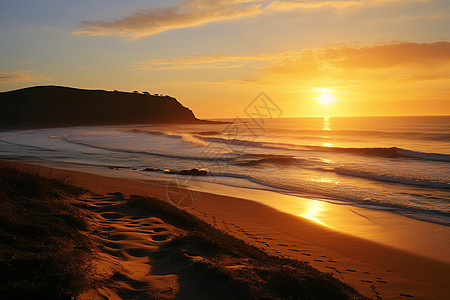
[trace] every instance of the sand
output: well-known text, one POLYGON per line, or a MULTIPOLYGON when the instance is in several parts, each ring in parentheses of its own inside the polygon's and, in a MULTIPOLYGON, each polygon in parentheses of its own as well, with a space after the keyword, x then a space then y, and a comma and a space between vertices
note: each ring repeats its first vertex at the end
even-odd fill
MULTIPOLYGON (((192 207, 184 208, 189 212, 202 218, 214 226, 238 237, 272 254, 289 257, 308 262, 319 270, 332 273, 338 278, 357 289, 361 294, 376 299, 450 299, 450 264, 443 254, 449 254, 448 244, 443 244, 441 248, 436 247, 434 242, 429 252, 424 254, 425 248, 408 250, 408 245, 402 245, 402 239, 397 242, 401 247, 390 241, 391 237, 376 243, 377 232, 389 231, 389 226, 396 223, 398 217, 392 213, 380 217, 384 222, 359 230, 355 227, 357 234, 353 235, 337 230, 326 223, 327 217, 339 215, 343 207, 330 205, 320 218, 293 215, 255 201, 206 192, 194 193, 196 197, 200 195, 200 200, 192 207), (372 239, 361 238, 362 233, 368 234, 375 229, 372 239), (389 218, 393 218, 393 223, 388 222, 389 218)), ((41 167, 41 173, 45 176, 61 179, 66 178, 69 183, 86 188, 98 194, 90 198, 79 200, 92 212, 91 226, 97 228, 97 236, 110 236, 108 231, 114 229, 114 237, 107 239, 93 237, 99 247, 105 249, 97 254, 97 275, 108 277, 113 272, 118 272, 115 284, 87 293, 85 298, 118 297, 118 291, 132 295, 133 290, 139 289, 140 283, 150 280, 153 287, 158 286, 161 298, 172 298, 176 293, 177 288, 175 278, 156 275, 144 276, 148 269, 145 256, 146 251, 155 251, 158 244, 180 234, 179 230, 154 219, 145 219, 126 205, 122 197, 134 194, 160 197, 167 200, 167 184, 101 176, 87 173, 41 167), (152 238, 148 239, 148 233, 152 238)), ((193 193, 178 187, 177 190, 170 189, 172 200, 175 194, 188 200, 193 193)), ((415 227, 424 228, 424 221, 408 220, 412 235, 415 227)), ((359 209, 356 215, 368 213, 375 219, 377 213, 370 210, 359 209)), ((445 233, 448 227, 435 225, 445 233)), ((351 220, 344 223, 348 233, 351 220)))
POLYGON ((89 236, 93 242, 94 251, 93 268, 93 279, 100 283, 98 287, 84 292, 78 299, 135 299, 139 295, 146 293, 158 299, 172 299, 176 296, 178 289, 177 276, 173 274, 159 275, 152 269, 148 256, 152 253, 158 252, 160 244, 169 241, 173 238, 184 233, 180 230, 154 217, 149 217, 140 209, 129 206, 121 193, 86 195, 80 199, 76 199, 76 205, 88 211, 89 236))

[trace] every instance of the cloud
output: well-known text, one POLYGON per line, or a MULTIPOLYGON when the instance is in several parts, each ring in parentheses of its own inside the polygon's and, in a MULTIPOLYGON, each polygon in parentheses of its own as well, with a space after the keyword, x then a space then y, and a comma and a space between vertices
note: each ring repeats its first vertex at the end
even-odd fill
POLYGON ((358 47, 350 47, 346 46, 306 49, 299 51, 283 51, 275 53, 262 53, 254 55, 231 55, 223 53, 165 58, 154 58, 138 63, 134 66, 139 69, 161 70, 174 69, 215 68, 247 66, 259 66, 271 73, 277 73, 292 74, 302 72, 311 75, 337 70, 374 69, 382 69, 400 66, 421 66, 429 68, 446 64, 450 62, 450 42, 442 41, 440 42, 428 43, 401 42, 390 44, 386 44, 358 47))
POLYGON ((307 49, 296 52, 292 52, 276 62, 269 63, 258 73, 254 76, 252 81, 247 80, 240 80, 240 84, 250 84, 262 86, 285 87, 301 86, 305 87, 312 86, 353 86, 353 88, 365 86, 376 86, 379 90, 381 81, 383 85, 393 87, 395 82, 403 85, 407 82, 414 83, 429 81, 439 82, 450 76, 450 42, 422 43, 404 43, 400 43, 359 47, 342 47, 307 49))
POLYGON ((150 59, 136 64, 135 67, 139 69, 164 70, 173 69, 185 69, 208 68, 228 68, 239 67, 260 62, 265 62, 274 61, 287 55, 291 52, 280 52, 273 54, 259 54, 251 56, 232 55, 220 53, 205 55, 183 56, 179 57, 150 59))
POLYGON ((272 1, 267 7, 268 10, 280 11, 303 10, 308 10, 326 8, 334 8, 341 9, 353 7, 360 6, 364 4, 364 2, 360 1, 347 0, 337 1, 280 1, 272 1))
POLYGON ((341 10, 355 8, 362 8, 395 3, 426 2, 431 0, 329 0, 321 1, 311 0, 307 1, 259 0, 184 0, 176 5, 170 7, 146 9, 113 21, 95 21, 87 20, 81 21, 78 25, 79 29, 74 32, 74 34, 85 34, 93 36, 108 36, 115 35, 127 37, 133 40, 171 30, 183 28, 202 26, 209 23, 236 19, 268 13, 276 13, 299 10, 304 11, 310 11, 331 8, 341 10))
POLYGON ((79 23, 80 29, 73 33, 78 34, 86 34, 94 36, 103 35, 116 35, 128 37, 132 39, 137 39, 146 36, 157 34, 166 31, 175 29, 200 26, 208 23, 229 20, 254 15, 261 13, 261 4, 251 4, 258 1, 230 0, 185 0, 173 7, 150 9, 144 10, 111 22, 105 21, 83 21, 79 23))
POLYGON ((326 9, 331 8, 340 10, 352 8, 361 8, 395 3, 416 2, 428 2, 431 0, 347 0, 313 1, 287 1, 277 0, 272 2, 265 8, 268 10, 283 12, 283 11, 302 10, 308 10, 306 11, 321 9, 326 9))
POLYGON ((367 69, 395 67, 401 65, 421 65, 431 67, 450 62, 450 42, 442 41, 444 42, 426 43, 414 43, 408 42, 393 44, 381 45, 356 48, 346 47, 325 49, 318 51, 319 57, 331 63, 338 68, 351 69, 359 69, 363 68, 367 69))
MULTIPOLYGON (((379 82, 404 84, 408 81, 412 84, 427 81, 442 82, 450 77, 450 42, 442 41, 431 43, 397 42, 397 43, 355 47, 344 46, 306 49, 299 51, 283 51, 275 53, 262 53, 254 55, 230 55, 222 53, 206 55, 187 56, 147 60, 136 65, 138 69, 163 70, 173 69, 214 68, 224 68, 242 67, 241 78, 236 78, 236 72, 228 73, 222 71, 222 80, 207 79, 209 83, 226 84, 236 84, 282 88, 296 86, 311 86, 372 85, 379 82)), ((200 72, 194 76, 202 76, 200 72)))
POLYGON ((0 72, 0 85, 1 83, 22 82, 29 82, 41 80, 47 78, 45 77, 46 76, 33 74, 33 72, 31 71, 16 71, 12 72, 0 72))

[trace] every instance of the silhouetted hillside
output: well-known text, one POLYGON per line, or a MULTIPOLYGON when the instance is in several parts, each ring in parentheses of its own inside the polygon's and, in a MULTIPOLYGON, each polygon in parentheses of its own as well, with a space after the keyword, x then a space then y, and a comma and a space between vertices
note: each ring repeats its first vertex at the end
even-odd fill
POLYGON ((0 128, 28 128, 61 127, 89 125, 147 124, 152 123, 186 123, 203 122, 194 116, 193 112, 179 103, 176 99, 168 96, 160 96, 145 94, 113 91, 93 90, 87 90, 55 86, 38 86, 0 93, 0 128))

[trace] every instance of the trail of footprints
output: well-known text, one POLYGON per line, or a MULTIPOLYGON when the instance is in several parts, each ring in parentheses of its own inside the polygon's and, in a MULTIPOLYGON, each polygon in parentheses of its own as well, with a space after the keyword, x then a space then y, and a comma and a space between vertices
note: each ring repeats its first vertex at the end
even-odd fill
MULTIPOLYGON (((101 252, 107 255, 100 264, 107 262, 115 265, 116 269, 110 278, 104 280, 113 279, 114 288, 106 287, 99 293, 108 298, 115 297, 114 292, 121 298, 145 299, 141 295, 147 295, 156 294, 148 275, 151 271, 149 260, 150 255, 163 243, 167 242, 179 234, 177 230, 155 217, 148 217, 139 209, 129 206, 121 193, 109 193, 105 195, 94 195, 81 197, 76 205, 90 212, 89 216, 90 220, 91 234, 101 252)), ((170 280, 161 279, 170 287, 170 280)))
MULTIPOLYGON (((374 299, 382 299, 374 284, 388 284, 388 282, 379 277, 374 280, 364 279, 371 273, 363 271, 362 272, 352 269, 346 269, 342 270, 337 267, 338 261, 321 255, 319 258, 313 258, 309 251, 304 249, 299 249, 298 245, 290 245, 282 243, 276 243, 277 246, 286 247, 288 251, 292 252, 294 258, 299 259, 296 255, 302 255, 307 260, 302 262, 310 264, 310 260, 319 263, 330 263, 335 265, 325 265, 325 268, 329 269, 342 279, 344 279, 345 273, 350 274, 360 274, 360 282, 370 284, 370 289, 373 293, 374 299)), ((252 244, 269 253, 288 258, 291 256, 287 255, 283 255, 280 251, 273 249, 277 247, 271 247, 270 243, 275 243, 273 238, 271 238, 262 234, 255 234, 248 231, 237 225, 221 220, 220 223, 214 215, 212 218, 210 218, 213 227, 220 229, 233 234, 242 234, 253 240, 252 244)), ((402 293, 398 295, 405 298, 415 298, 411 295, 402 293)), ((207 220, 209 215, 200 212, 207 220)))
MULTIPOLYGON (((148 256, 157 247, 157 243, 168 241, 177 234, 165 228, 166 224, 156 218, 148 218, 127 205, 122 193, 110 193, 106 195, 94 195, 82 199, 78 205, 86 209, 97 213, 100 218, 94 218, 93 222, 98 224, 98 229, 92 232, 101 238, 103 251, 118 259, 141 258, 148 256)), ((238 236, 243 234, 253 241, 254 245, 267 252, 282 257, 290 258, 290 255, 284 255, 269 244, 273 243, 292 252, 294 258, 299 259, 299 255, 307 259, 304 263, 314 262, 328 264, 323 267, 333 271, 344 280, 343 274, 359 273, 362 279, 371 273, 351 269, 340 270, 337 266, 339 262, 325 256, 313 257, 307 249, 301 249, 296 245, 290 245, 283 243, 276 243, 274 239, 263 234, 252 233, 239 226, 224 220, 218 221, 215 215, 211 217, 197 210, 206 220, 209 220, 212 226, 238 236)), ((148 282, 135 280, 121 272, 113 279, 125 282, 137 290, 149 289, 148 282)), ((369 284, 375 299, 382 299, 374 284, 388 284, 388 282, 377 276, 376 280, 361 279, 361 282, 369 284)), ((408 294, 399 294, 404 298, 414 298, 408 294)))

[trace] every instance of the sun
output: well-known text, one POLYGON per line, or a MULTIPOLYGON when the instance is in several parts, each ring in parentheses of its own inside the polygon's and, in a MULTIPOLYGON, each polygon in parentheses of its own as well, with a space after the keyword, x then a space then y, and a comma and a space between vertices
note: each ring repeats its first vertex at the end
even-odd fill
POLYGON ((329 104, 335 100, 335 99, 331 94, 327 92, 324 92, 319 96, 315 98, 322 104, 329 104))

